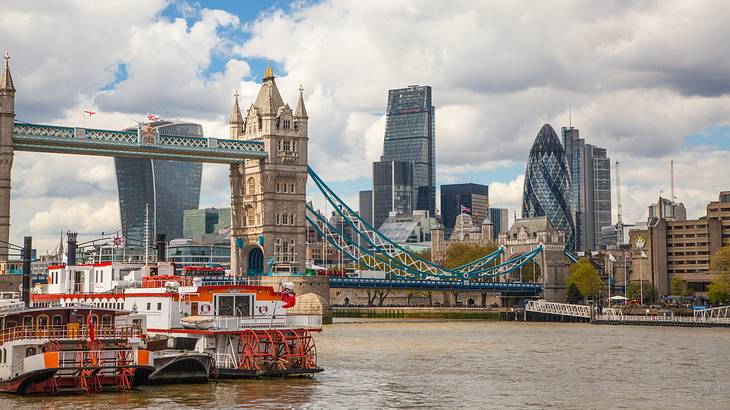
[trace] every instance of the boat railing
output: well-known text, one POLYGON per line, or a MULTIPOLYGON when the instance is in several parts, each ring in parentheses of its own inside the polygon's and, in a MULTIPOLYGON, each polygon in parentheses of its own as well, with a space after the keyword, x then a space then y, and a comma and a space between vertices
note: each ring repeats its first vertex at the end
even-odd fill
POLYGON ((287 323, 286 315, 276 315, 272 317, 271 315, 256 315, 252 316, 215 316, 214 322, 214 326, 219 329, 235 330, 244 329, 266 329, 285 328, 287 327, 286 323, 287 323))
POLYGON ((286 323, 287 327, 294 328, 304 328, 309 330, 320 329, 322 328, 322 315, 310 314, 287 314, 286 323))
MULTIPOLYGON (((9 342, 17 340, 30 339, 69 340, 85 340, 90 338, 90 329, 88 325, 82 326, 17 326, 5 329, 0 332, 0 345, 9 342)), ((143 337, 142 329, 138 326, 112 326, 100 325, 94 327, 94 334, 96 339, 126 339, 136 337, 143 337)))
POLYGON ((216 366, 219 368, 238 368, 238 364, 235 356, 229 353, 216 353, 215 356, 216 366))
POLYGON ((214 321, 214 327, 218 329, 234 330, 251 329, 281 329, 294 328, 321 329, 322 325, 322 315, 294 314, 287 314, 285 315, 277 315, 273 316, 267 315, 243 316, 215 316, 214 321))
POLYGON ((21 301, 14 301, 16 302, 11 302, 0 305, 0 312, 5 313, 9 312, 22 310, 26 308, 25 302, 21 301))

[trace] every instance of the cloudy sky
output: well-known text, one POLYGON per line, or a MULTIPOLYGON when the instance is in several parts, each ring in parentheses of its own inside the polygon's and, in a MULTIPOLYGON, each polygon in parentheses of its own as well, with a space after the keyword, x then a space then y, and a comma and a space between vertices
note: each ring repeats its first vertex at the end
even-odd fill
MULTIPOLYGON (((432 85, 436 109, 437 183, 470 182, 489 184, 491 206, 519 208, 525 161, 534 136, 545 122, 557 129, 568 124, 568 109, 572 105, 572 121, 587 142, 607 148, 612 159, 621 161, 625 222, 645 218, 647 204, 669 190, 669 160, 675 161, 676 196, 687 205, 690 217, 700 217, 708 200, 716 200, 719 189, 730 189, 730 55, 725 44, 730 35, 730 1, 672 1, 596 2, 574 1, 355 1, 126 1, 122 2, 5 0, 0 15, 0 48, 11 52, 18 121, 116 129, 131 125, 148 111, 168 118, 202 122, 208 136, 226 137, 233 91, 239 88, 243 107, 254 99, 266 62, 270 58, 283 96, 293 107, 299 83, 303 85, 310 121, 310 165, 356 208, 356 191, 370 187, 371 162, 381 155, 387 90, 413 84, 432 85), (88 107, 99 113, 93 118, 82 117, 88 107)), ((40 253, 55 247, 62 230, 74 229, 89 237, 120 228, 113 159, 16 152, 12 185, 12 241, 31 234, 40 253)), ((229 196, 226 166, 204 166, 201 206, 228 206, 229 196)))

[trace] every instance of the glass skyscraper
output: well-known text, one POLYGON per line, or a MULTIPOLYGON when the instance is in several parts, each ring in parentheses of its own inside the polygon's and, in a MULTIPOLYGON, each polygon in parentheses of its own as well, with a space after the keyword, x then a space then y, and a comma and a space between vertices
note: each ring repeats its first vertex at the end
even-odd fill
POLYGON ((422 86, 414 85, 406 88, 389 90, 383 154, 380 161, 408 161, 413 162, 414 173, 413 178, 415 193, 413 209, 428 210, 431 216, 435 215, 435 110, 432 104, 432 94, 430 86, 422 86))
POLYGON ((571 209, 573 210, 576 233, 575 240, 575 249, 580 251, 595 250, 601 247, 601 228, 611 225, 611 193, 610 160, 605 149, 585 143, 585 140, 579 137, 579 130, 573 127, 562 127, 563 146, 570 171, 571 188, 570 199, 571 209))
POLYGON ((393 211, 403 214, 410 214, 413 210, 413 205, 414 187, 413 183, 414 175, 414 164, 410 162, 388 161, 373 162, 373 192, 372 196, 373 216, 373 226, 377 229, 388 217, 390 212, 393 211))
POLYGON ((570 251, 574 249, 575 228, 572 210, 570 206, 570 174, 563 148, 554 130, 549 124, 545 124, 538 133, 530 151, 526 169, 523 194, 522 217, 528 217, 547 216, 549 222, 555 229, 564 231, 566 238, 566 250, 570 251))
MULTIPOLYGON (((165 234, 168 240, 183 237, 183 214, 185 210, 198 208, 200 196, 202 164, 178 161, 115 157, 115 163, 122 230, 128 246, 137 247, 144 246, 145 236, 145 207, 149 209, 149 240, 152 245, 157 234, 165 234)), ((198 124, 181 122, 157 121, 150 124, 162 135, 170 135, 203 137, 203 128, 198 124)), ((137 127, 132 127, 124 131, 135 131, 137 127)))
POLYGON ((453 184, 441 185, 440 196, 440 204, 441 218, 446 235, 450 236, 455 224, 457 216, 463 212, 471 215, 475 225, 480 226, 489 215, 489 203, 488 186, 474 183, 465 183, 461 184, 453 184))

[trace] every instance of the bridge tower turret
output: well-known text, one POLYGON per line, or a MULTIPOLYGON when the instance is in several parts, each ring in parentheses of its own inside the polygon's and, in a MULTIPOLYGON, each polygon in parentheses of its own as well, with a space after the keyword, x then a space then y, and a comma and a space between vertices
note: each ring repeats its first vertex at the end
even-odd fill
MULTIPOLYGON (((2 73, 0 77, 0 241, 9 242, 10 224, 10 205, 11 171, 14 153, 12 136, 13 132, 15 114, 14 110, 15 96, 15 89, 10 71, 9 64, 10 57, 6 50, 4 54, 4 65, 2 73)), ((8 247, 4 244, 0 243, 0 261, 7 261, 8 253, 8 247)))
MULTIPOLYGON (((264 74, 262 84, 256 99, 249 108, 241 126, 233 124, 239 120, 235 112, 231 119, 231 138, 263 141, 268 158, 257 160, 247 160, 242 164, 231 166, 232 216, 231 238, 232 248, 231 264, 234 274, 257 274, 271 270, 281 273, 304 272, 306 259, 305 193, 307 180, 308 135, 307 115, 301 88, 296 111, 283 101, 276 84, 272 69, 268 66, 264 74)), ((237 100, 234 104, 234 112, 237 106, 237 100)))

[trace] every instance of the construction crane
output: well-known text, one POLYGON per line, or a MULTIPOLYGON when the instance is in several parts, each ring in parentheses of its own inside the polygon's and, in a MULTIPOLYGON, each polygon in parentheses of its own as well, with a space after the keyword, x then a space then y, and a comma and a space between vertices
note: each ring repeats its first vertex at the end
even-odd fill
POLYGON ((623 226, 622 215, 621 188, 620 175, 620 161, 615 161, 616 185, 617 211, 617 222, 616 227, 618 239, 617 243, 623 243, 623 239, 624 237, 623 232, 624 224, 623 226))

